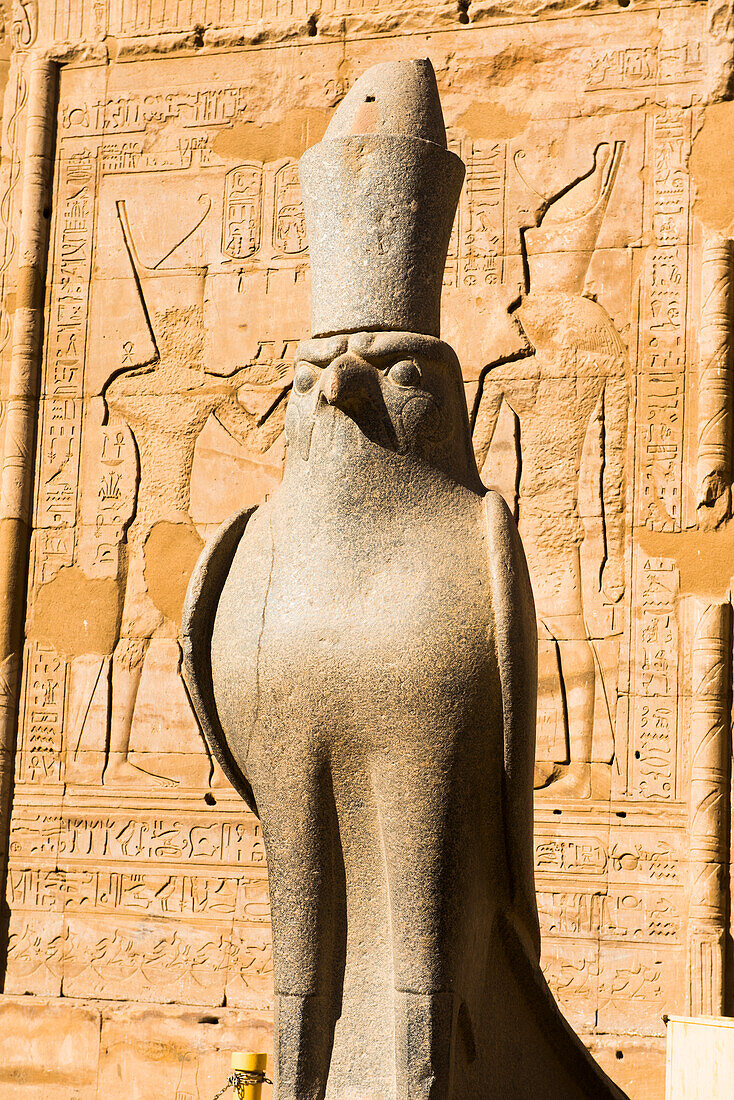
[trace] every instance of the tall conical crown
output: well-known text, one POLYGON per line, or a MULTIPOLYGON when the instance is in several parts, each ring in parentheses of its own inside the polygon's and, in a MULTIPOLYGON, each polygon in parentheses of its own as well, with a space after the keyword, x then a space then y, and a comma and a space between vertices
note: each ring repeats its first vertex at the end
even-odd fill
POLYGON ((371 68, 359 78, 336 111, 322 141, 307 151, 300 161, 300 174, 309 243, 312 278, 312 335, 319 336, 363 330, 399 330, 439 336, 441 287, 449 240, 465 170, 462 160, 447 150, 444 124, 433 67, 428 59, 384 63, 371 68))

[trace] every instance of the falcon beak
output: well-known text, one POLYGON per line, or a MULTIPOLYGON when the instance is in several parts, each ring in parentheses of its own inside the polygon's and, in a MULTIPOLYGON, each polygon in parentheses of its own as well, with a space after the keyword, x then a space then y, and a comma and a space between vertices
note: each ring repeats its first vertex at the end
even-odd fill
POLYGON ((321 391, 327 403, 331 405, 337 405, 340 393, 343 388, 343 383, 340 373, 331 366, 326 371, 322 381, 321 391))
POLYGON ((328 404, 343 410, 365 396, 367 380, 364 375, 369 369, 368 365, 363 361, 349 354, 345 354, 336 358, 325 371, 321 381, 321 393, 328 404))
POLYGON ((389 414, 384 402, 377 370, 369 361, 355 353, 345 352, 334 359, 325 369, 320 381, 317 403, 322 401, 343 414, 356 424, 361 433, 374 442, 396 451, 397 443, 389 414))

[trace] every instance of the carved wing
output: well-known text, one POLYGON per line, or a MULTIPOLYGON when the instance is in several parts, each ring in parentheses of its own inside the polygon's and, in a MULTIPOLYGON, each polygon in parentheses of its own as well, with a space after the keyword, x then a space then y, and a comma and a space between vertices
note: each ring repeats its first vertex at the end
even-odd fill
POLYGON ((503 813, 508 864, 513 901, 511 917, 521 940, 536 962, 540 958, 540 940, 534 877, 533 826, 533 784, 537 690, 537 624, 531 585, 525 557, 516 526, 508 507, 499 493, 489 490, 485 498, 491 590, 504 718, 504 758, 503 813))
POLYGON ((507 857, 512 893, 512 907, 507 920, 500 920, 500 932, 513 976, 535 1024, 561 1060, 580 1094, 598 1100, 627 1100, 626 1096, 602 1071, 561 1014, 539 968, 540 940, 534 881, 533 840, 533 789, 537 680, 537 628, 532 590, 523 548, 512 516, 501 494, 490 490, 485 499, 491 586, 504 717, 504 767, 503 808, 507 857))
POLYGON ((182 617, 181 640, 183 655, 183 678, 191 704, 207 742, 227 777, 253 812, 258 813, 251 786, 235 762, 229 750, 216 708, 211 671, 211 640, 216 613, 221 593, 242 535, 250 518, 256 509, 252 508, 237 513, 226 521, 207 544, 196 565, 189 584, 182 617))

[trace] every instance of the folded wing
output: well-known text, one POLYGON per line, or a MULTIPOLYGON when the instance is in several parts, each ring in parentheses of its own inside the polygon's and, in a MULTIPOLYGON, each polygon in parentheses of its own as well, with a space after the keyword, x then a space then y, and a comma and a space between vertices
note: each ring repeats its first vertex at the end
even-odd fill
POLYGON ((256 509, 252 508, 237 513, 226 521, 207 544, 198 561, 191 578, 183 610, 181 639, 183 655, 183 678, 194 711, 204 736, 212 752, 221 765, 226 776, 253 812, 258 813, 252 789, 246 777, 235 762, 228 747, 217 711, 213 687, 211 665, 211 645, 213 628, 220 597, 236 551, 247 524, 256 509))

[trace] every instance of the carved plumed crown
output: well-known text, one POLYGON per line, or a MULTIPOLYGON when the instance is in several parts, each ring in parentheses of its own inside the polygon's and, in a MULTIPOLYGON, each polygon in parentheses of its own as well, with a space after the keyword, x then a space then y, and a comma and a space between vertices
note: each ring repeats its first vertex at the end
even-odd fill
POLYGON ((592 169, 574 187, 565 190, 558 196, 551 199, 538 227, 528 230, 524 236, 531 291, 559 291, 580 295, 583 290, 586 277, 617 175, 624 147, 624 141, 617 141, 612 145, 606 142, 601 143, 594 152, 592 169), (576 194, 580 189, 589 200, 587 207, 579 209, 576 194))
POLYGON ((409 331, 435 336, 440 335, 440 298, 447 249, 465 170, 462 160, 446 149, 446 135, 433 67, 428 59, 382 63, 363 73, 339 106, 321 142, 309 149, 301 159, 300 174, 309 243, 312 277, 312 335, 319 336, 373 329, 409 331))

